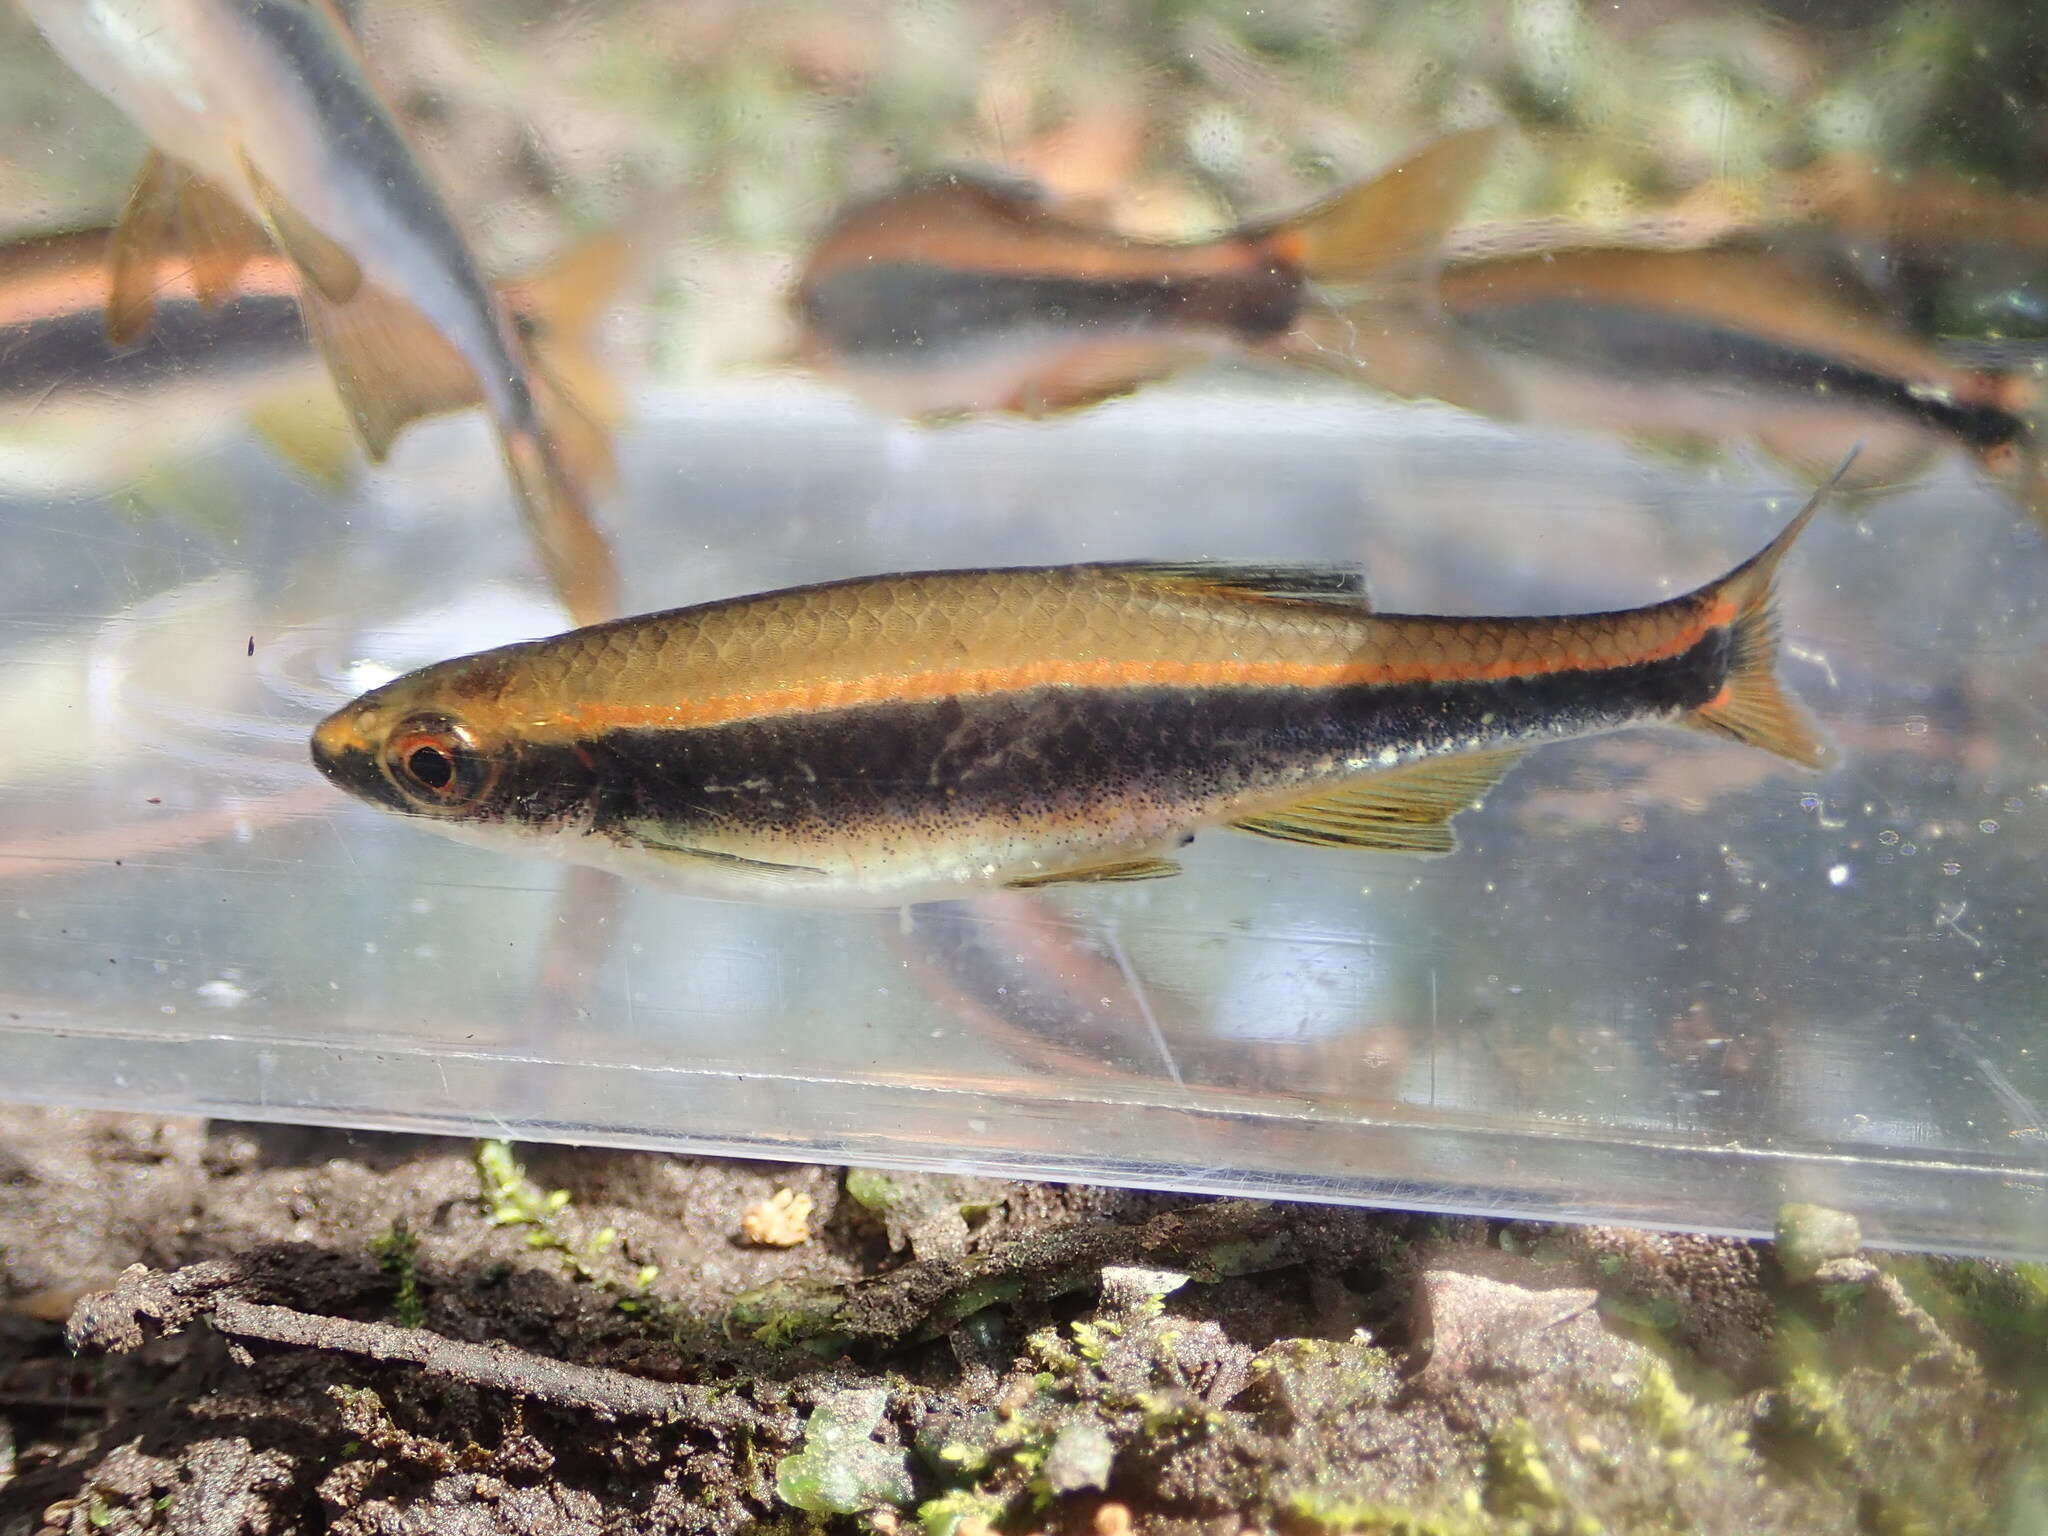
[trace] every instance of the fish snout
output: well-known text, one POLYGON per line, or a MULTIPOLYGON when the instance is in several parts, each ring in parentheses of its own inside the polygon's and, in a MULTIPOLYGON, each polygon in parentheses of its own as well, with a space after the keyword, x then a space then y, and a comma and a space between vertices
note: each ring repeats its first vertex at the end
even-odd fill
POLYGON ((382 771, 368 731, 365 713, 358 705, 351 705, 325 718, 313 731, 310 742, 310 757, 317 770, 337 787, 357 797, 400 809, 406 808, 382 771))

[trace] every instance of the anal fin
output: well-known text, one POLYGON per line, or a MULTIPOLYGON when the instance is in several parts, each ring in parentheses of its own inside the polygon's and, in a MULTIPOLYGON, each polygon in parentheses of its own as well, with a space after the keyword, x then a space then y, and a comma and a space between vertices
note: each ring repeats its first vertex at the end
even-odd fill
POLYGON ((219 188, 187 172, 179 176, 176 197, 176 223, 179 242, 190 265, 194 288, 203 306, 215 309, 231 295, 236 279, 248 262, 270 248, 264 229, 219 188))
POLYGON ((382 461, 399 431, 414 420, 479 404, 482 393, 472 368, 435 328, 408 303, 373 287, 361 287, 349 303, 334 303, 311 280, 300 283, 300 305, 309 336, 327 364, 339 393, 372 459, 382 461))
POLYGON ((364 280, 361 266, 347 250, 311 224, 297 208, 264 176, 244 148, 238 151, 238 158, 277 245, 322 296, 333 303, 346 303, 355 297, 364 280))
POLYGON ((1181 872, 1181 866, 1172 861, 1153 858, 1142 858, 1110 862, 1069 870, 1022 877, 1007 882, 1008 889, 1034 889, 1070 883, 1097 883, 1137 881, 1174 876, 1181 872))
POLYGON ((1231 823, 1238 829, 1266 837, 1321 846, 1341 846, 1420 854, 1448 854, 1457 844, 1450 823, 1455 815, 1478 804, 1522 753, 1518 747, 1425 759, 1231 823))

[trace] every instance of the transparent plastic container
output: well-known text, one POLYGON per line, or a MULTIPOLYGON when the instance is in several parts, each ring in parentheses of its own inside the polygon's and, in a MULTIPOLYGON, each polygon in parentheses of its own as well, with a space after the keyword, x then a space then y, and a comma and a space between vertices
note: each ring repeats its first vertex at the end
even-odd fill
MULTIPOLYGON (((330 488, 293 471, 249 432, 242 396, 215 381, 197 402, 139 385, 110 434, 74 440, 53 396, 0 386, 0 1096, 40 1102, 999 1173, 1758 1234, 1788 1199, 1850 1208, 1885 1245, 2048 1258, 2048 611, 2044 529, 1961 453, 1824 511, 1783 571, 1784 679, 1843 754, 1820 775, 1686 731, 1642 730, 1538 749, 1458 825, 1460 852, 1432 862, 1203 833, 1176 880, 1023 892, 877 914, 721 902, 456 843, 342 796, 307 761, 307 732, 327 710, 406 668, 563 626, 519 528, 495 445, 474 413, 408 431, 387 463, 330 488)), ((1622 192, 1760 174, 1783 149, 1944 152, 1946 70, 1989 102, 2015 23, 1996 5, 1879 13, 1860 29, 1822 7, 1680 7, 1635 19, 1567 5, 1114 8, 615 4, 547 10, 427 0, 357 7, 367 52, 491 271, 514 271, 609 226, 639 248, 607 349, 626 394, 618 489, 601 503, 635 613, 829 578, 916 569, 1129 558, 1361 561, 1385 610, 1539 614, 1641 604, 1715 577, 1778 531, 1813 484, 1736 438, 1708 458, 1374 393, 1330 375, 1238 358, 1071 416, 911 427, 793 370, 786 295, 805 248, 844 202, 909 170, 993 159, 1109 203, 1126 226, 1189 238, 1298 209, 1442 132, 1520 115, 1485 216, 1612 213, 1622 192)), ((0 173, 16 235, 112 217, 144 146, 10 11, 0 23, 0 173)), ((2042 285, 2025 265, 1980 285, 2024 320, 2042 285)))
MULTIPOLYGON (((130 518, 108 503, 4 510, 31 557, 11 565, 5 595, 9 730, 0 860, 11 920, 0 932, 0 1059, 9 1096, 58 1102, 1020 1174, 1755 1232, 1793 1197, 1853 1208, 1887 1244, 2048 1254, 2040 861, 2048 804, 2041 771, 2042 536, 1957 469, 1898 496, 1826 513, 1785 573, 1786 677, 1846 756, 1824 776, 1682 732, 1639 731, 1536 751, 1460 826, 1461 852, 1429 862, 1202 835, 1177 881, 997 896, 876 915, 701 900, 446 841, 334 794, 307 765, 304 735, 321 712, 386 672, 556 626, 500 501, 484 432, 456 422, 424 433, 347 501, 311 498, 251 449, 216 461, 243 518, 226 529, 130 518)), ((610 514, 638 609, 900 567, 1177 555, 1362 559, 1387 610, 1545 611, 1633 604, 1695 584, 1768 538, 1804 490, 1771 471, 1682 472, 1602 444, 1532 440, 1445 410, 1398 409, 1339 395, 1183 386, 1061 423, 922 431, 877 422, 816 387, 649 395, 624 443, 625 485, 610 514)))

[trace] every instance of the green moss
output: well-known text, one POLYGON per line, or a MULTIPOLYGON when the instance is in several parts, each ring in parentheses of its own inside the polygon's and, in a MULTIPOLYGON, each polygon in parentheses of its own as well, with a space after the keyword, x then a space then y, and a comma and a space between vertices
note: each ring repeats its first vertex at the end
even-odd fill
POLYGON ((825 1352, 843 1347, 846 1338, 835 1327, 844 1309, 844 1299, 835 1287, 799 1279, 781 1278, 738 1295, 728 1307, 723 1329, 730 1338, 746 1338, 771 1349, 800 1344, 825 1352))
POLYGON ((371 1240, 371 1249, 382 1271, 396 1278, 397 1288, 392 1310, 393 1320, 403 1328, 420 1328, 425 1320, 425 1307, 420 1288, 417 1266, 420 1243, 403 1217, 398 1217, 387 1232, 371 1240))
POLYGON ((818 1404, 807 1422, 804 1444, 798 1452, 777 1461, 775 1490, 783 1502, 813 1514, 858 1514, 884 1506, 902 1507, 915 1497, 907 1452, 883 1445, 873 1438, 886 1413, 888 1390, 879 1387, 832 1393, 818 1404))
POLYGON ((844 1188, 847 1195, 863 1208, 878 1216, 886 1216, 906 1202, 904 1192, 896 1182, 878 1171, 849 1167, 844 1176, 844 1188))
POLYGON ((1355 1499, 1323 1492, 1300 1492, 1289 1498, 1285 1509, 1296 1518, 1322 1530, 1347 1536, 1500 1536, 1499 1524, 1486 1516, 1476 1492, 1471 1492, 1463 1506, 1427 1513, 1408 1510, 1377 1501, 1355 1499))
POLYGON ((1112 1320, 1097 1324, 1084 1321, 1077 1321, 1070 1325, 1076 1350, 1081 1360, 1097 1364, 1105 1359, 1112 1341, 1122 1335, 1123 1329, 1112 1320))
POLYGON ((1083 1360, 1054 1327, 1048 1327, 1034 1331, 1025 1341, 1027 1351, 1054 1377, 1070 1377, 1082 1370, 1083 1360))
POLYGON ((1750 1455, 1748 1437, 1740 1430, 1728 1428, 1681 1387, 1669 1363, 1659 1358, 1648 1367, 1633 1405, 1636 1416, 1663 1453, 1666 1466, 1675 1472, 1684 1471, 1699 1448, 1725 1466, 1736 1466, 1750 1455))
POLYGON ((614 1247, 618 1233, 611 1227, 600 1228, 579 1243, 565 1229, 559 1219, 573 1201, 567 1189, 543 1190, 528 1178, 509 1140, 490 1139, 477 1142, 474 1158, 480 1184, 480 1200, 485 1218, 493 1226, 526 1228, 525 1241, 530 1248, 558 1253, 566 1267, 582 1281, 604 1283, 593 1263, 614 1247))
POLYGON ((1526 1420, 1517 1419, 1489 1437, 1484 1469, 1486 1507, 1497 1514, 1517 1518, 1546 1518, 1564 1507, 1557 1484, 1526 1420))
POLYGON ((994 1526, 1008 1514, 1012 1500, 995 1492, 973 1488, 953 1490, 918 1505, 917 1517, 926 1536, 954 1536, 964 1522, 974 1521, 994 1526))
POLYGON ((969 1319, 992 1308, 1015 1301, 1023 1292, 1023 1282, 1015 1277, 1002 1277, 972 1282, 935 1309, 932 1316, 919 1332, 919 1338, 934 1338, 949 1332, 969 1319))
POLYGON ((1279 1340, 1251 1360, 1251 1370, 1261 1398, 1299 1425, 1361 1408, 1382 1406, 1391 1401, 1399 1387, 1399 1375, 1391 1356, 1361 1337, 1346 1341, 1298 1338, 1279 1340))

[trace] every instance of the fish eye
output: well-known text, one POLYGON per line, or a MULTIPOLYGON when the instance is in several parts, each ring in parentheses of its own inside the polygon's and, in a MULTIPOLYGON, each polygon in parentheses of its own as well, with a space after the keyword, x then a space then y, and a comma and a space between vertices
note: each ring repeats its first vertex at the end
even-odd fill
POLYGON ((456 812, 474 805, 490 790, 497 776, 496 766, 481 750, 472 732, 460 722, 444 715, 419 715, 406 719, 389 735, 380 759, 386 775, 413 806, 428 812, 456 812))

